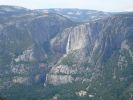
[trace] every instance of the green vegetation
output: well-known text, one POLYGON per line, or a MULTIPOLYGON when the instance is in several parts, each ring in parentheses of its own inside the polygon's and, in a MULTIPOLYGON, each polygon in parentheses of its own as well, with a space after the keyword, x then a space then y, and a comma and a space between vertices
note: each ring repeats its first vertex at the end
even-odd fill
POLYGON ((68 55, 64 58, 62 59, 61 64, 71 66, 77 63, 75 60, 75 58, 73 54, 70 54, 68 55))
POLYGON ((26 85, 19 85, 17 84, 13 86, 8 89, 1 90, 3 91, 1 93, 0 91, 0 95, 4 96, 8 99, 6 100, 51 100, 54 96, 58 96, 58 99, 61 100, 78 100, 82 99, 85 100, 89 97, 87 96, 83 97, 79 97, 74 93, 79 91, 81 90, 85 90, 85 89, 87 86, 87 84, 84 84, 84 85, 80 82, 76 82, 78 83, 69 84, 58 86, 47 85, 47 87, 44 87, 40 85, 34 85, 30 86, 26 85))

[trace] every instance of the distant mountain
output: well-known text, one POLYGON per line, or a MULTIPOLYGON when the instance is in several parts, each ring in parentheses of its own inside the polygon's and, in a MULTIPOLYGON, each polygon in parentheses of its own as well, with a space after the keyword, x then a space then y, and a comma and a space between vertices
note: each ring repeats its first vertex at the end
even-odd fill
POLYGON ((79 22, 84 22, 89 21, 96 20, 107 17, 112 14, 110 13, 100 11, 92 10, 82 9, 84 10, 78 9, 61 9, 55 8, 57 9, 41 9, 36 11, 47 13, 56 13, 64 16, 74 21, 79 22))
POLYGON ((69 9, 56 9, 34 10, 30 10, 23 8, 19 7, 7 6, 0 6, 0 74, 0 95, 10 100, 78 100, 132 100, 133 86, 133 42, 133 12, 113 13, 106 13, 98 11, 91 10, 69 9))

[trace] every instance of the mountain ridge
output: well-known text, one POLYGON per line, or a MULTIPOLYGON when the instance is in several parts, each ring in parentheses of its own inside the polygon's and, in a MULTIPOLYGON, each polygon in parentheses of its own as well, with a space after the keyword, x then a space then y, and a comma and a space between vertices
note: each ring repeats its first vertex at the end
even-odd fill
MULTIPOLYGON (((62 14, 57 14, 61 11, 53 11, 52 14, 44 13, 44 11, 32 10, 28 10, 17 13, 14 10, 14 13, 4 12, 4 16, 0 12, 0 16, 3 20, 2 19, 0 23, 0 72, 1 70, 0 79, 0 95, 5 96, 7 99, 12 100, 16 99, 20 100, 25 99, 25 100, 34 99, 40 100, 44 99, 49 100, 56 98, 60 100, 68 100, 68 98, 72 100, 99 100, 99 98, 102 100, 125 100, 132 99, 132 79, 133 75, 132 71, 133 59, 133 34, 132 36, 133 28, 133 13, 121 13, 105 15, 102 12, 102 17, 99 15, 101 12, 95 12, 98 13, 95 18, 86 19, 82 18, 77 20, 73 19, 71 15, 68 19, 64 15, 70 11, 63 12, 64 10, 62 9, 62 14), (98 20, 97 18, 100 16, 98 20)), ((90 15, 84 16, 87 18, 93 16, 93 10, 90 15)), ((82 10, 76 11, 75 8, 73 12, 82 12, 82 10)), ((77 14, 76 18, 81 15, 77 14)))

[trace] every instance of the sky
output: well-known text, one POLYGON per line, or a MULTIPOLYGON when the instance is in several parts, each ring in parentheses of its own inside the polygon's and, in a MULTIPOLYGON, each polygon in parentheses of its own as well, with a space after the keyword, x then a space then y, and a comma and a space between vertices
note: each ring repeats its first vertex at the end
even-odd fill
POLYGON ((133 0, 0 0, 0 5, 11 5, 20 6, 31 9, 37 9, 54 8, 73 8, 86 9, 97 10, 109 12, 116 12, 129 11, 133 11, 133 0))

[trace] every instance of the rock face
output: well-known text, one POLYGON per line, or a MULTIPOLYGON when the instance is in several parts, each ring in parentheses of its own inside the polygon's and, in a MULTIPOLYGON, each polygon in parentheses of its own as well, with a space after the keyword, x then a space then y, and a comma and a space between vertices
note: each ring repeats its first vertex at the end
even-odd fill
POLYGON ((85 25, 80 25, 80 26, 69 28, 62 32, 60 37, 58 36, 54 38, 52 42, 57 44, 52 44, 54 45, 58 45, 63 46, 65 44, 64 51, 65 49, 66 53, 69 53, 69 51, 73 51, 83 48, 85 48, 87 40, 88 34, 88 30, 85 25), (65 41, 66 43, 64 43, 65 41))
POLYGON ((60 66, 56 66, 52 68, 47 76, 47 82, 50 84, 57 85, 69 83, 73 83, 72 82, 74 79, 71 75, 75 73, 76 75, 77 69, 70 67, 69 67, 66 65, 58 65, 60 66))
POLYGON ((82 90, 78 92, 76 92, 76 96, 77 95, 81 97, 83 97, 87 95, 87 92, 82 90))
POLYGON ((48 75, 47 78, 48 84, 52 84, 56 86, 56 85, 67 84, 68 83, 72 83, 73 79, 71 76, 72 75, 48 75))
POLYGON ((87 32, 88 34, 86 27, 83 25, 76 27, 71 30, 69 34, 67 44, 66 51, 68 54, 71 50, 72 51, 84 48, 86 46, 87 40, 87 32))
MULTIPOLYGON (((47 94, 52 94, 52 98, 53 97, 63 98, 60 100, 64 100, 64 98, 70 96, 71 100, 75 97, 75 100, 80 98, 87 100, 87 98, 91 98, 94 100, 98 100, 99 98, 102 100, 127 100, 132 97, 132 93, 133 91, 132 87, 133 69, 133 30, 133 13, 126 13, 111 15, 104 17, 100 17, 100 19, 92 19, 84 23, 74 22, 70 20, 77 20, 72 18, 75 10, 71 13, 69 11, 69 15, 73 14, 69 19, 63 16, 57 14, 49 13, 43 13, 47 10, 29 10, 22 8, 6 6, 0 6, 0 18, 2 19, 0 22, 0 85, 0 89, 9 88, 16 85, 14 84, 20 84, 27 85, 31 86, 41 84, 45 84, 46 88, 57 89, 53 92, 47 94)), ((76 16, 80 14, 77 9, 76 16)), ((36 91, 43 93, 40 89, 36 91)), ((62 13, 59 14, 65 15, 66 12, 62 13)), ((80 21, 84 21, 86 20, 81 19, 80 21)))
POLYGON ((15 57, 15 62, 26 61, 34 61, 35 60, 33 56, 33 52, 34 53, 32 49, 27 49, 29 50, 25 50, 22 54, 23 55, 19 55, 16 59, 15 57))

